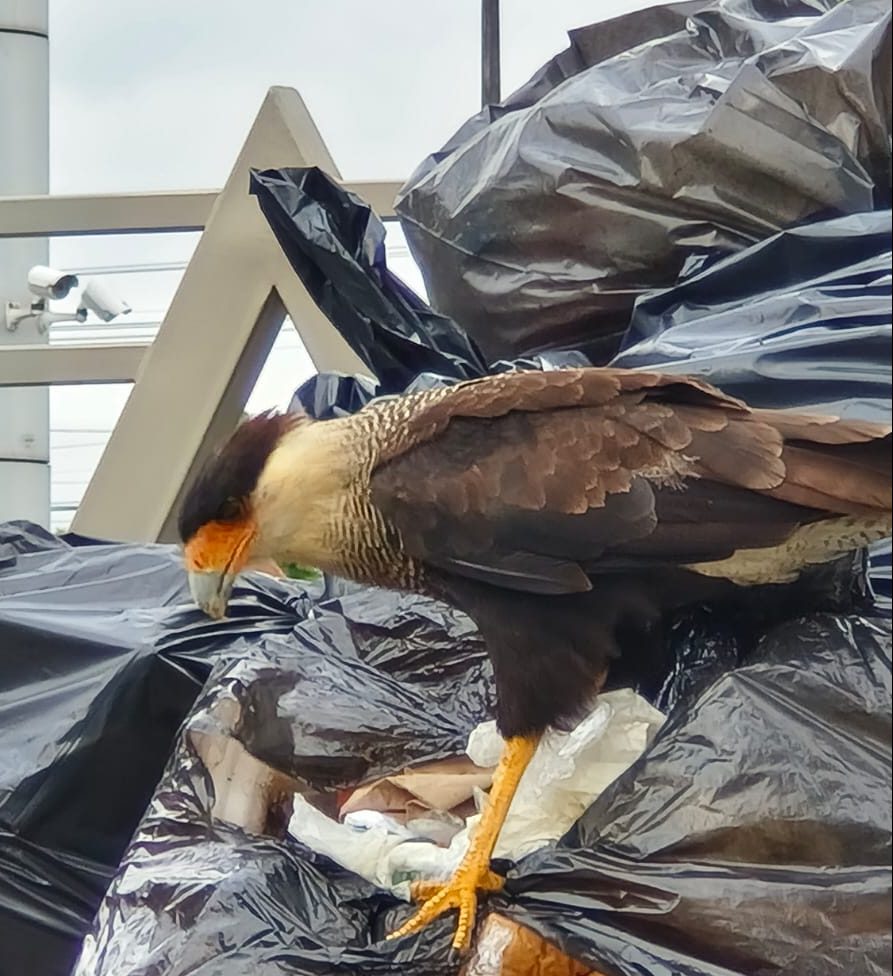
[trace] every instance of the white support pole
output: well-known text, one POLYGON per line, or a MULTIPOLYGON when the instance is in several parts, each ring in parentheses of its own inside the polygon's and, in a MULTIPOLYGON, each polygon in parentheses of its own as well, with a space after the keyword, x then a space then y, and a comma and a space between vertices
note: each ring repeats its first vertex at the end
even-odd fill
MULTIPOLYGON (((49 182, 48 0, 0 0, 0 195, 46 194, 49 182)), ((0 521, 26 519, 48 526, 50 513, 49 426, 49 397, 47 387, 0 388, 0 521)), ((32 299, 27 286, 27 272, 34 264, 47 264, 48 246, 45 238, 0 239, 0 356, 5 345, 47 342, 46 337, 38 332, 35 318, 22 320, 14 332, 6 329, 5 303, 12 301, 26 307, 32 299)))

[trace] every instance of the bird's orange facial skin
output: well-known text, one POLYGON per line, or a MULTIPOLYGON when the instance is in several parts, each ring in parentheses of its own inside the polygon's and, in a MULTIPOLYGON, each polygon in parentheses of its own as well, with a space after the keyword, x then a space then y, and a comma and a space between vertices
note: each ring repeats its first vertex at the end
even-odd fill
POLYGON ((211 521, 202 526, 189 541, 184 548, 184 557, 186 569, 191 572, 214 572, 235 575, 242 571, 248 562, 251 546, 256 536, 256 524, 249 515, 241 519, 230 521, 211 521))

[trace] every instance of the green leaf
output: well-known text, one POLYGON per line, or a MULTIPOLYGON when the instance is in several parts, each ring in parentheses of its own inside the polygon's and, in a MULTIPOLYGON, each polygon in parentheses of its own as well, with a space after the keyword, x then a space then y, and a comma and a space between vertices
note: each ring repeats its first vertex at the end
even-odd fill
POLYGON ((283 570, 288 578, 306 581, 310 581, 318 579, 322 575, 320 571, 312 568, 305 567, 292 563, 284 566, 283 570))

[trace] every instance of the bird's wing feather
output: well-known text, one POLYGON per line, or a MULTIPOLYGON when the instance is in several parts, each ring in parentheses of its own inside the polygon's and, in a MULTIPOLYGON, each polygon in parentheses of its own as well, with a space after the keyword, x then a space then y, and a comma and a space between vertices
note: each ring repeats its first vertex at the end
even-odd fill
POLYGON ((832 512, 863 511, 886 491, 888 508, 890 473, 868 473, 854 443, 848 459, 836 445, 878 437, 878 427, 855 424, 849 432, 843 422, 786 414, 775 424, 773 411, 757 412, 697 381, 615 370, 594 369, 500 375, 420 397, 412 409, 396 401, 406 413, 400 432, 404 445, 398 452, 393 445, 371 478, 374 505, 398 528, 407 552, 429 565, 481 582, 538 593, 567 593, 589 589, 591 573, 659 563, 680 565, 728 558, 736 549, 778 545, 799 525, 832 512), (820 477, 826 457, 829 477, 820 477))
POLYGON ((748 406, 695 378, 609 368, 575 368, 550 371, 529 371, 498 374, 387 401, 381 407, 373 405, 365 409, 384 409, 396 422, 380 456, 381 463, 397 457, 410 448, 429 440, 441 433, 454 418, 497 418, 512 412, 540 412, 566 408, 604 406, 622 394, 658 392, 670 402, 704 406, 710 411, 749 413, 748 406))

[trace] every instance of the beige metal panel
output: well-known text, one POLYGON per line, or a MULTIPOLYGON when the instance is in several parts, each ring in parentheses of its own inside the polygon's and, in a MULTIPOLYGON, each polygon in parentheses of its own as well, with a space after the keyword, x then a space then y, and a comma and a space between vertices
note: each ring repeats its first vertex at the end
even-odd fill
POLYGON ((394 206, 397 195, 403 183, 394 181, 360 181, 358 182, 345 182, 341 185, 347 190, 357 194, 381 218, 395 218, 394 206))
POLYGON ((195 231, 203 230, 219 191, 198 191, 65 196, 57 195, 10 197, 0 198, 0 238, 21 237, 47 237, 89 234, 136 233, 195 231))
MULTIPOLYGON (((183 494, 210 453, 233 431, 243 415, 245 405, 285 318, 285 307, 275 290, 269 292, 254 316, 254 324, 235 363, 225 389, 209 416, 204 416, 212 402, 206 401, 202 406, 202 423, 207 425, 201 439, 188 416, 183 418, 184 429, 192 436, 177 455, 166 450, 166 459, 188 462, 168 474, 162 471, 155 474, 154 479, 159 489, 163 486, 164 509, 158 512, 159 524, 146 525, 139 538, 170 542, 178 541, 176 522, 183 494)), ((203 365, 199 360, 198 369, 203 370, 203 365)), ((132 523, 136 529, 141 523, 132 523)))
POLYGON ((235 426, 281 326, 286 306, 318 369, 363 371, 361 363, 312 302, 290 268, 248 188, 249 168, 318 165, 337 178, 338 172, 299 94, 289 88, 270 89, 230 176, 215 203, 202 236, 156 338, 144 360, 142 370, 74 519, 74 532, 133 541, 173 540, 177 507, 182 491, 209 453, 235 426))
POLYGON ((45 385, 131 382, 135 380, 149 344, 145 343, 127 343, 84 346, 12 345, 0 348, 0 387, 41 386, 45 385))

